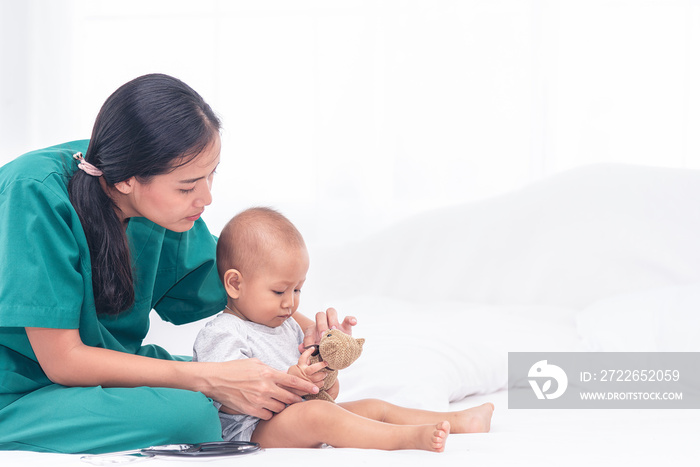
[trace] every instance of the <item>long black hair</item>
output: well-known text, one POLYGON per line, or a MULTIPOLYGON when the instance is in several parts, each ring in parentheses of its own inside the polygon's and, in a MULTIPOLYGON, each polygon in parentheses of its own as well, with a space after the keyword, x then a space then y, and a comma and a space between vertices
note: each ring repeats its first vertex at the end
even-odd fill
MULTIPOLYGON (((104 103, 96 119, 85 160, 102 170, 105 183, 111 187, 132 177, 143 183, 148 183, 152 177, 169 172, 193 159, 211 143, 220 129, 220 121, 203 98, 181 80, 162 74, 150 74, 135 79, 121 86, 104 103)), ((92 280, 96 310, 102 315, 116 315, 133 306, 135 296, 130 254, 125 229, 117 213, 117 207, 100 184, 100 177, 91 176, 77 169, 70 182, 68 188, 71 202, 79 217, 86 236, 91 256, 92 280)))

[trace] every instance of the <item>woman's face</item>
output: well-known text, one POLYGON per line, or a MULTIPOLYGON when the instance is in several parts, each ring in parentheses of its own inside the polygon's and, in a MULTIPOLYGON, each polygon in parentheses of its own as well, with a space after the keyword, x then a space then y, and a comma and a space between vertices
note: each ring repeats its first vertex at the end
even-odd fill
POLYGON ((134 178, 114 185, 121 194, 115 200, 121 211, 120 215, 124 221, 131 217, 143 217, 171 231, 182 232, 191 229, 204 210, 212 201, 211 189, 215 170, 219 163, 221 144, 218 133, 213 142, 192 160, 168 173, 155 176, 145 184, 134 178))

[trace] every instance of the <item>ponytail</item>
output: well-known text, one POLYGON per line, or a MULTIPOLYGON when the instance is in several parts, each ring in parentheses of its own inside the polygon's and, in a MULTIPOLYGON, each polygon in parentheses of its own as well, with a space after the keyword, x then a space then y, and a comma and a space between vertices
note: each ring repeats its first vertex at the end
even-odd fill
POLYGON ((115 204, 101 186, 99 177, 93 177, 78 169, 69 183, 70 200, 79 217, 87 239, 90 255, 95 306, 99 314, 115 315, 131 307, 135 299, 134 284, 130 261, 130 255, 125 233, 125 228, 117 214, 115 204))
POLYGON ((90 249, 93 290, 97 314, 116 315, 130 308, 135 301, 134 282, 126 230, 117 213, 118 208, 103 188, 102 179, 109 188, 134 176, 140 183, 147 183, 155 176, 169 172, 193 159, 208 146, 219 132, 220 122, 208 104, 191 88, 181 81, 167 75, 153 74, 137 78, 120 87, 106 100, 96 119, 85 160, 101 171, 103 176, 92 176, 78 169, 68 184, 70 200, 80 219, 90 249))

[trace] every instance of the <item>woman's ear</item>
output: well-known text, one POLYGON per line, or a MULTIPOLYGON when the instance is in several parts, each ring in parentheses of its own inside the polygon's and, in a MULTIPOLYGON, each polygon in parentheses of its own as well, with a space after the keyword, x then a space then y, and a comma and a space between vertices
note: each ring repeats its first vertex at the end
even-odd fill
POLYGON ((128 179, 114 184, 114 186, 120 193, 125 195, 129 194, 133 191, 135 183, 135 176, 128 179))
POLYGON ((225 272, 223 284, 229 297, 233 299, 238 299, 240 295, 240 289, 242 281, 242 275, 238 270, 234 269, 230 269, 225 272))

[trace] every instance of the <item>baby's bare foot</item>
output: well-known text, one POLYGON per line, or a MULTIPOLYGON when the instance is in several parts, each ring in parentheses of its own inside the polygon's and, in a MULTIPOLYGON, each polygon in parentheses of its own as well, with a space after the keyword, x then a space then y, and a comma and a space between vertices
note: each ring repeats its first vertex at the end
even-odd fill
POLYGON ((434 428, 431 438, 431 450, 438 452, 443 452, 445 448, 445 444, 451 428, 449 421, 444 421, 437 424, 434 428))
POLYGON ((453 412, 454 418, 452 421, 452 432, 457 433, 484 433, 490 431, 491 420, 494 409, 493 403, 485 403, 485 404, 458 412, 453 412))

